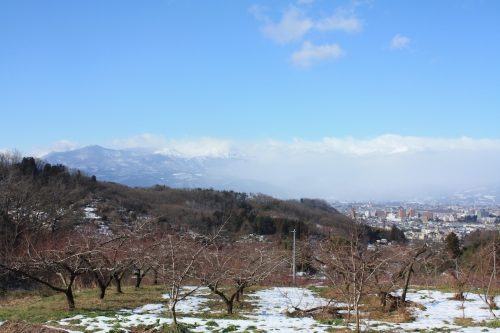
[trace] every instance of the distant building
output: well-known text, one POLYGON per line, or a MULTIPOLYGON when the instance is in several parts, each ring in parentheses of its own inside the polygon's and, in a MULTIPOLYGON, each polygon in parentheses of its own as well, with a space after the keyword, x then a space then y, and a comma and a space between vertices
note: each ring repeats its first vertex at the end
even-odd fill
POLYGON ((432 212, 426 211, 424 212, 422 212, 421 215, 422 221, 425 222, 432 221, 434 218, 434 214, 432 212))
POLYGON ((351 210, 351 218, 354 220, 356 220, 356 211, 354 207, 352 207, 351 210))
POLYGON ((489 217, 490 214, 489 213, 487 210, 481 209, 482 210, 478 210, 476 211, 476 215, 479 221, 480 218, 481 219, 489 217))
POLYGON ((410 218, 416 217, 416 212, 414 208, 410 208, 408 211, 407 217, 408 216, 410 218))
POLYGON ((398 216, 401 220, 402 219, 406 218, 406 212, 404 208, 400 208, 399 211, 398 216))

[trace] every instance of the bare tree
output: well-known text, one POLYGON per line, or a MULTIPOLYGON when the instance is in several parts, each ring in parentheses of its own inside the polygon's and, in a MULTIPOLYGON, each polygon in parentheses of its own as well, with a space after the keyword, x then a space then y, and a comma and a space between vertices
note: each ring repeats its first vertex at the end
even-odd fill
POLYGON ((0 266, 14 273, 28 278, 44 285, 55 291, 65 294, 69 310, 73 310, 75 306, 73 291, 74 282, 78 276, 87 272, 88 268, 85 258, 93 254, 95 250, 87 248, 84 241, 85 236, 77 231, 72 233, 61 233, 52 235, 52 237, 38 238, 33 236, 25 235, 24 239, 22 243, 13 254, 9 261, 4 263, 0 263, 0 266))
POLYGON ((102 235, 98 233, 93 233, 86 238, 87 248, 89 249, 94 249, 90 255, 84 257, 90 273, 92 274, 99 289, 99 298, 104 299, 107 289, 111 284, 117 270, 122 271, 122 259, 129 256, 128 246, 131 238, 124 234, 115 236, 109 235, 102 235))
POLYGON ((348 239, 342 239, 338 238, 331 240, 327 240, 321 243, 319 252, 316 259, 320 264, 318 268, 328 280, 331 286, 335 288, 348 306, 348 314, 346 322, 348 326, 351 319, 351 313, 354 312, 355 329, 359 333, 361 329, 360 324, 361 320, 360 311, 361 305, 369 290, 370 284, 374 282, 376 273, 384 267, 389 262, 394 258, 382 256, 382 252, 376 248, 372 250, 368 249, 363 239, 363 230, 360 225, 355 224, 352 229, 348 239))
POLYGON ((245 289, 261 282, 280 267, 286 264, 284 256, 271 245, 259 243, 233 243, 220 246, 213 246, 205 252, 202 257, 204 269, 197 273, 201 283, 209 288, 213 293, 221 298, 226 307, 227 314, 232 314, 235 300, 238 302, 245 289))
POLYGON ((190 232, 182 233, 178 232, 163 235, 155 246, 158 254, 153 265, 157 270, 167 288, 167 292, 169 303, 169 310, 172 316, 174 326, 178 326, 176 307, 179 302, 186 299, 198 290, 200 286, 196 286, 193 288, 186 288, 188 282, 196 281, 196 270, 200 271, 199 260, 200 256, 221 234, 224 228, 231 216, 230 216, 209 236, 200 236, 190 232))
POLYGON ((476 284, 479 288, 479 295, 488 307, 489 311, 493 318, 497 318, 497 317, 493 310, 496 309, 497 305, 495 301, 495 295, 493 291, 498 289, 499 285, 500 265, 498 263, 498 257, 500 254, 500 246, 499 235, 497 232, 492 240, 480 248, 477 258, 477 269, 475 273, 476 284))
POLYGON ((174 326, 178 326, 176 307, 179 302, 186 299, 195 292, 199 287, 186 289, 187 282, 195 278, 194 272, 196 268, 198 257, 205 247, 204 245, 193 239, 188 235, 171 234, 164 236, 161 240, 158 248, 160 256, 158 257, 161 277, 167 288, 167 293, 169 301, 169 310, 172 316, 174 326))
POLYGON ((412 275, 414 272, 414 267, 417 262, 422 255, 427 251, 427 247, 424 243, 424 245, 416 249, 412 249, 407 253, 406 258, 407 258, 401 270, 396 274, 395 278, 404 278, 404 282, 401 297, 401 301, 404 306, 406 301, 406 297, 410 283, 412 275))
POLYGON ((145 233, 136 233, 129 243, 128 248, 128 252, 131 258, 133 258, 133 263, 132 267, 135 280, 135 287, 136 289, 140 288, 142 282, 145 276, 151 271, 155 274, 158 270, 155 265, 157 262, 154 258, 157 253, 157 240, 153 232, 147 232, 145 233))

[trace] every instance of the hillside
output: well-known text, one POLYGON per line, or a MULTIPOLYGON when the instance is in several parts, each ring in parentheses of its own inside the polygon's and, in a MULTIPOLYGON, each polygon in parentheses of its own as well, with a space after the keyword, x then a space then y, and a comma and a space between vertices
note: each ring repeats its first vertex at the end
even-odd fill
POLYGON ((175 189, 159 185, 148 188, 133 188, 116 183, 100 181, 94 177, 86 176, 79 171, 70 171, 62 165, 52 165, 32 158, 14 159, 3 156, 0 171, 0 184, 2 196, 0 210, 4 235, 15 233, 11 238, 15 239, 24 230, 36 230, 40 228, 50 228, 55 229, 87 223, 94 223, 101 232, 109 232, 135 221, 147 220, 159 224, 160 228, 187 229, 200 233, 206 233, 227 219, 227 231, 234 235, 252 234, 274 236, 287 238, 293 228, 298 229, 299 234, 304 233, 323 235, 332 234, 345 235, 351 223, 350 219, 340 213, 323 201, 307 199, 284 201, 260 194, 249 194, 230 191, 219 191, 211 189, 175 189), (13 215, 13 211, 26 213, 13 215))

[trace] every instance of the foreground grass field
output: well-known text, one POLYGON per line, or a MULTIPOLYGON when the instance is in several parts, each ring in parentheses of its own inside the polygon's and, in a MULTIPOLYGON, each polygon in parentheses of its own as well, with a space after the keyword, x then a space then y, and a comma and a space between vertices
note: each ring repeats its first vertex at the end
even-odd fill
MULTIPOLYGON (((169 327, 172 321, 167 311, 166 300, 161 296, 166 292, 163 286, 146 286, 137 290, 131 287, 126 287, 123 294, 118 294, 111 289, 104 300, 98 300, 96 289, 79 291, 76 295, 77 310, 67 312, 65 296, 45 291, 41 292, 10 293, 0 300, 0 321, 12 320, 44 324, 63 328, 77 332, 121 333, 126 332, 158 332, 164 327, 169 327)), ((319 313, 313 317, 302 314, 293 309, 311 309, 326 304, 334 296, 328 288, 314 286, 310 287, 259 287, 248 290, 242 303, 237 307, 234 315, 227 316, 219 299, 206 288, 201 288, 187 300, 179 303, 180 321, 193 332, 262 332, 346 332, 346 324, 345 319, 328 312, 319 313)), ((460 332, 464 333, 487 332, 499 332, 500 324, 498 320, 493 320, 479 297, 471 292, 464 303, 453 299, 453 294, 441 291, 415 288, 407 295, 416 306, 401 311, 389 312, 380 311, 375 299, 367 298, 362 311, 364 332, 460 332)), ((497 316, 500 316, 500 310, 495 310, 497 316)))
POLYGON ((104 300, 98 300, 98 289, 84 289, 75 293, 76 307, 75 311, 68 311, 65 296, 60 293, 56 293, 46 290, 35 292, 20 292, 10 293, 0 298, 0 320, 16 320, 25 321, 33 323, 45 323, 49 320, 58 320, 79 314, 87 316, 95 316, 104 315, 122 309, 132 309, 148 303, 163 303, 161 295, 165 293, 164 287, 160 286, 145 286, 138 289, 131 287, 123 287, 123 294, 118 294, 113 290, 109 290, 104 300))

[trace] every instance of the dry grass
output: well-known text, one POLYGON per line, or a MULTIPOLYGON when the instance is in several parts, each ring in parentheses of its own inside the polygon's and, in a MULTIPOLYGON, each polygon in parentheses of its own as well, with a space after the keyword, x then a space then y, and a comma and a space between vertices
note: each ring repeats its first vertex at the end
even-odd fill
POLYGON ((411 307, 401 307, 394 311, 385 311, 381 308, 379 299, 374 296, 369 296, 365 298, 363 309, 366 319, 375 320, 393 323, 400 323, 411 322, 415 320, 413 316, 411 307))
POLYGON ((131 309, 149 303, 162 303, 161 295, 165 290, 160 286, 145 286, 137 291, 132 287, 124 287, 124 294, 119 294, 114 291, 109 290, 104 300, 98 300, 98 291, 95 289, 85 289, 75 293, 76 307, 75 311, 68 311, 65 296, 59 293, 46 295, 35 292, 31 293, 16 293, 8 295, 1 300, 0 307, 0 318, 3 320, 9 320, 24 321, 32 323, 45 323, 49 320, 57 320, 78 314, 83 314, 89 316, 103 315, 121 309, 131 309))
POLYGON ((9 321, 0 326, 0 333, 62 333, 66 331, 62 330, 56 329, 55 328, 51 328, 40 325, 25 323, 18 322, 14 321, 9 321))

